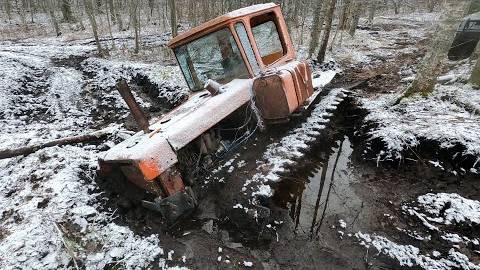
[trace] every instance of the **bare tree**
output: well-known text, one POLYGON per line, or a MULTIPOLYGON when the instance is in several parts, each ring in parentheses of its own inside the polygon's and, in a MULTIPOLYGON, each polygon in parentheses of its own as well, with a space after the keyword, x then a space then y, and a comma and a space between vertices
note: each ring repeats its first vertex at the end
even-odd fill
POLYGON ((5 0, 4 4, 5 6, 5 11, 6 11, 9 22, 11 21, 11 4, 10 0, 5 0))
POLYGON ((324 60, 325 55, 330 35, 331 28, 334 14, 335 8, 337 1, 338 0, 330 0, 328 10, 326 14, 326 19, 325 17, 326 24, 323 36, 322 35, 322 40, 321 44, 320 49, 317 56, 317 61, 321 64, 324 60))
POLYGON ((48 13, 56 34, 56 36, 60 36, 61 34, 58 22, 55 16, 55 8, 54 4, 52 0, 49 0, 48 3, 48 13))
POLYGON ((121 1, 116 0, 114 1, 112 0, 113 9, 115 10, 115 16, 117 23, 118 27, 118 31, 122 31, 124 30, 122 18, 121 13, 121 1))
POLYGON ((470 78, 470 82, 477 88, 479 88, 480 86, 480 57, 478 57, 475 65, 472 71, 470 78))
POLYGON ((353 37, 356 31, 356 29, 358 25, 361 13, 361 4, 359 0, 355 0, 353 5, 351 18, 349 28, 349 35, 353 37))
POLYGON ((321 16, 322 11, 324 4, 324 3, 329 0, 317 0, 316 6, 314 12, 313 28, 312 31, 309 47, 309 57, 313 54, 318 44, 318 41, 321 30, 321 26, 323 25, 324 17, 325 16, 321 16))
POLYGON ((106 14, 108 26, 109 33, 111 42, 112 42, 112 49, 114 50, 116 49, 115 42, 115 41, 112 34, 111 22, 110 17, 111 19, 111 11, 110 13, 108 12, 112 10, 110 8, 109 10, 109 5, 108 1, 110 0, 106 0, 105 8, 107 9, 105 14, 106 14))
POLYGON ((369 0, 368 7, 368 24, 371 25, 373 24, 373 20, 374 20, 375 13, 377 6, 377 0, 369 0))
POLYGON ((63 17, 63 21, 66 22, 70 23, 75 21, 71 8, 71 4, 70 4, 69 0, 62 0, 61 3, 61 10, 63 17))
POLYGON ((425 56, 414 80, 404 93, 403 96, 396 101, 397 104, 404 98, 416 93, 427 95, 434 89, 438 77, 442 71, 444 62, 447 58, 447 54, 453 40, 457 28, 466 9, 466 1, 462 1, 458 3, 446 2, 444 9, 445 11, 443 15, 442 22, 437 25, 436 34, 432 41, 431 49, 425 56))
POLYGON ((83 0, 84 2, 85 10, 89 20, 91 26, 98 52, 101 55, 103 55, 103 50, 99 40, 96 20, 93 8, 92 0, 83 0))
MULTIPOLYGON (((175 0, 169 0, 170 14, 170 20, 172 37, 173 37, 177 36, 178 32, 177 28, 177 24, 176 9, 175 0)), ((205 10, 204 11, 205 13, 205 10)))
POLYGON ((107 14, 107 16, 109 12, 110 14, 110 16, 112 24, 115 24, 116 22, 116 16, 114 6, 113 0, 107 0, 106 5, 107 8, 108 6, 107 14))
POLYGON ((139 39, 140 31, 139 12, 139 2, 135 0, 132 0, 131 5, 131 16, 133 23, 135 46, 134 51, 136 54, 138 53, 140 48, 139 39))

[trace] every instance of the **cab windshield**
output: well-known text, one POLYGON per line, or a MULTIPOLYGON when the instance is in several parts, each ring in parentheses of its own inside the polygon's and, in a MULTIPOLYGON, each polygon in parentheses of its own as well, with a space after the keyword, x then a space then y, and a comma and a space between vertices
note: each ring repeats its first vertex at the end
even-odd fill
POLYGON ((242 58, 238 47, 229 29, 224 28, 195 40, 187 44, 178 47, 174 49, 175 55, 189 87, 193 91, 202 90, 205 83, 209 78, 223 84, 227 83, 236 78, 248 78, 249 76, 246 66, 242 58))

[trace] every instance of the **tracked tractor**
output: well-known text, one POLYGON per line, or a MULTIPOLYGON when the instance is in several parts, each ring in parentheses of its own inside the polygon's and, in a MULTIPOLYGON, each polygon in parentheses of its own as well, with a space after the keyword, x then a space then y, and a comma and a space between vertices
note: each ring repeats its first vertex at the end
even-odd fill
POLYGON ((124 85, 118 88, 141 126, 142 130, 109 150, 99 160, 101 172, 105 175, 119 171, 126 179, 154 196, 153 200, 144 200, 142 205, 161 212, 167 220, 172 221, 195 208, 197 202, 191 187, 196 185, 194 174, 214 161, 222 158, 253 135, 258 129, 271 128, 286 121, 312 100, 314 92, 310 67, 304 62, 296 60, 296 55, 280 7, 272 3, 243 8, 218 17, 173 38, 167 45, 173 50, 177 62, 191 93, 187 100, 152 124, 147 121, 124 85))

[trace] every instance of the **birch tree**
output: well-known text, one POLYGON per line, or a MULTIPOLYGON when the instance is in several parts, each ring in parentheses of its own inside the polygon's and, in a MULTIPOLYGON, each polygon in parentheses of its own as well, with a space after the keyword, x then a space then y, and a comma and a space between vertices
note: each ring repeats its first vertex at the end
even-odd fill
POLYGON ((396 101, 397 104, 404 98, 412 95, 418 93, 425 96, 432 92, 437 81, 437 77, 441 74, 444 63, 447 58, 447 54, 453 41, 456 30, 466 9, 466 1, 462 1, 458 3, 447 2, 444 8, 445 12, 442 16, 442 22, 437 25, 436 34, 431 43, 430 49, 425 56, 414 80, 404 93, 403 96, 396 101))
POLYGON ((328 10, 326 14, 326 19, 325 17, 326 24, 323 36, 322 35, 322 40, 321 44, 320 49, 317 56, 317 61, 321 64, 324 60, 325 55, 330 35, 331 28, 335 9, 337 1, 338 0, 330 0, 329 3, 328 10))

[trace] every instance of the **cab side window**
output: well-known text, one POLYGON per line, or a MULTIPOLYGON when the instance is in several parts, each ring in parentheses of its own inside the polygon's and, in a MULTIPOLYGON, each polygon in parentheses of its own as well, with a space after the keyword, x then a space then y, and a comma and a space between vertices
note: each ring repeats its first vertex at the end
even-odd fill
POLYGON ((269 13, 252 18, 251 22, 252 28, 252 32, 261 57, 264 64, 268 65, 276 61, 282 57, 286 52, 282 41, 279 34, 278 29, 275 18, 274 13, 269 13))

